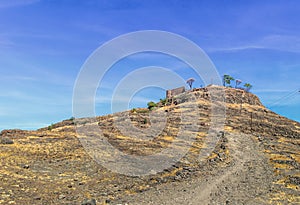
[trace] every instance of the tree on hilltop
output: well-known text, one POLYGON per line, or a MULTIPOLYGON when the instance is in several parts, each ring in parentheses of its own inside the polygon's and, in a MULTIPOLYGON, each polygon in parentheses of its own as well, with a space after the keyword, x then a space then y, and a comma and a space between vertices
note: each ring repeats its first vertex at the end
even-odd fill
POLYGON ((249 92, 250 90, 253 86, 249 83, 245 83, 244 86, 246 91, 249 92))
POLYGON ((194 78, 190 78, 185 82, 188 84, 190 88, 191 89, 192 89, 192 85, 195 80, 194 78))
POLYGON ((224 75, 223 76, 223 86, 226 86, 226 84, 229 86, 231 86, 231 81, 236 80, 231 76, 226 74, 224 75))
POLYGON ((239 84, 240 85, 242 82, 242 81, 238 79, 237 78, 235 82, 236 82, 235 88, 237 88, 239 84))

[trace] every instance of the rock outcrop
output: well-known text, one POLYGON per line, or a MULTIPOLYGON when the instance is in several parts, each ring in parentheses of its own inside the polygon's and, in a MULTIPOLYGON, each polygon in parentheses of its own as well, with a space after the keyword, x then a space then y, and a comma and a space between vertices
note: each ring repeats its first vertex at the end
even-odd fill
MULTIPOLYGON (((196 89, 173 97, 177 105, 171 104, 160 107, 152 111, 145 109, 137 109, 91 119, 84 119, 78 120, 70 119, 35 131, 13 130, 5 130, 1 132, 0 139, 4 142, 10 139, 14 143, 0 143, 0 204, 78 204, 82 203, 117 204, 172 204, 176 203, 205 204, 294 204, 300 201, 299 195, 300 163, 300 127, 299 123, 278 115, 264 107, 257 96, 242 90, 212 86, 207 88, 196 89), (183 128, 190 128, 193 123, 197 124, 197 129, 190 129, 188 134, 194 138, 186 155, 170 167, 160 172, 141 177, 127 176, 113 172, 94 161, 87 153, 80 142, 76 130, 76 126, 98 126, 102 133, 111 145, 123 152, 131 155, 144 156, 155 154, 167 148, 174 142, 183 128), (226 114, 223 131, 216 130, 211 119, 211 107, 213 102, 220 107, 220 102, 224 102, 226 114), (125 122, 136 128, 146 132, 141 134, 142 139, 129 135, 124 134, 115 122, 125 122), (166 123, 161 132, 157 135, 149 129, 158 119, 152 118, 158 113, 164 113, 166 123), (198 157, 202 150, 207 148, 207 135, 209 131, 217 141, 208 156, 200 162, 198 157), (182 111, 189 116, 190 121, 182 121, 182 111), (90 203, 84 199, 96 199, 90 203), (199 194, 194 193, 198 190, 199 194)), ((99 138, 99 133, 95 132, 91 137, 99 138)), ((183 149, 178 145, 175 149, 183 149)))

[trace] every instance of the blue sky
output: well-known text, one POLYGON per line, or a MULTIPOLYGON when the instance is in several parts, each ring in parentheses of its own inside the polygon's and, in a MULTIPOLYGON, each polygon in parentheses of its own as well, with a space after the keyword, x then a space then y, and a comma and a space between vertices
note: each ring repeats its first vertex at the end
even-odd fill
MULTIPOLYGON (((300 2, 296 0, 284 1, 273 0, 269 1, 207 1, 163 1, 155 0, 143 1, 135 0, 131 1, 97 0, 0 0, 0 130, 11 128, 33 129, 45 126, 72 116, 72 101, 73 87, 80 68, 92 52, 104 43, 120 35, 130 32, 141 30, 162 30, 176 33, 189 39, 197 44, 206 52, 213 62, 221 75, 229 74, 244 81, 253 84, 252 92, 259 96, 263 103, 271 109, 296 121, 300 121, 300 93, 289 94, 300 89, 300 2)), ((108 74, 103 89, 98 95, 99 102, 96 107, 97 114, 110 113, 110 104, 105 100, 110 98, 112 91, 111 86, 115 85, 129 70, 158 60, 161 64, 174 70, 185 79, 193 75, 192 70, 176 59, 157 54, 151 55, 147 54, 142 57, 136 56, 121 61, 108 74), (118 71, 123 68, 122 72, 118 71)), ((163 97, 165 91, 157 88, 155 93, 150 89, 145 89, 137 94, 130 106, 145 106, 149 100, 158 100, 163 97)), ((198 87, 202 84, 201 80, 197 80, 194 85, 198 87)))

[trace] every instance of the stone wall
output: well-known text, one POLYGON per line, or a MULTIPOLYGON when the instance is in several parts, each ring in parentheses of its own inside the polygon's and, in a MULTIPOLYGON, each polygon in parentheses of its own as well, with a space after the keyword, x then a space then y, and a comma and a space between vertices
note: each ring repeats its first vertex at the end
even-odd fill
POLYGON ((185 87, 183 86, 181 87, 169 90, 166 91, 166 98, 169 99, 177 95, 181 94, 185 92, 185 87))
POLYGON ((258 97, 255 95, 249 92, 240 89, 230 88, 218 86, 208 86, 210 87, 200 88, 196 88, 191 91, 193 92, 186 92, 186 94, 182 95, 176 96, 174 100, 175 104, 178 104, 183 103, 195 98, 198 99, 203 99, 211 101, 211 100, 215 101, 219 101, 234 104, 248 104, 252 105, 263 106, 258 97), (213 99, 210 98, 213 96, 213 99))

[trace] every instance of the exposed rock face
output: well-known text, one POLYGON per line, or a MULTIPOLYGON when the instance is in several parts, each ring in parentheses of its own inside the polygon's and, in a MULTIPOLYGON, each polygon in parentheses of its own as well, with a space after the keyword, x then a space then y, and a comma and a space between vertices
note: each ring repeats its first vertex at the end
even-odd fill
POLYGON ((83 205, 96 205, 96 200, 94 199, 86 199, 80 204, 83 205))
POLYGON ((231 88, 228 88, 225 90, 226 94, 226 103, 242 105, 240 104, 246 104, 253 105, 262 106, 262 105, 258 97, 255 95, 249 92, 243 91, 245 90, 231 88))
MULTIPOLYGON (((181 127, 189 127, 191 122, 181 120, 181 112, 183 108, 200 128, 196 130, 191 130, 189 134, 195 136, 192 144, 187 154, 177 163, 161 172, 142 177, 132 177, 114 173, 93 161, 83 148, 77 137, 74 125, 75 121, 70 119, 36 131, 10 130, 1 131, 0 139, 12 139, 14 144, 0 144, 0 204, 69 204, 92 203, 84 199, 95 199, 98 203, 121 204, 174 204, 179 203, 204 204, 294 204, 300 201, 299 195, 300 159, 300 124, 280 116, 264 107, 256 96, 241 90, 225 88, 225 95, 211 95, 211 93, 222 93, 222 87, 211 86, 205 89, 199 89, 176 96, 177 105, 170 105, 153 110, 151 114, 163 111, 166 115, 166 125, 157 137, 151 131, 142 136, 148 140, 141 140, 129 135, 124 135, 115 125, 116 121, 129 122, 133 126, 145 131, 152 126, 148 109, 139 109, 98 117, 92 121, 83 119, 79 122, 89 127, 91 123, 98 125, 106 139, 115 147, 125 153, 140 156, 157 153, 170 146, 176 139, 181 127), (226 110, 226 118, 223 132, 215 132, 215 136, 218 140, 210 155, 200 163, 198 159, 199 152, 206 147, 205 138, 209 129, 214 129, 211 120, 211 103, 219 103, 225 100, 226 110), (195 104, 194 109, 186 105, 190 103, 195 104)), ((93 136, 97 138, 99 134, 94 132, 93 136)), ((180 145, 176 149, 181 150, 180 145)))
POLYGON ((0 144, 13 144, 13 140, 7 137, 0 137, 0 144))
POLYGON ((184 93, 178 95, 174 97, 176 100, 178 104, 188 101, 194 98, 196 99, 194 100, 204 100, 213 101, 211 100, 225 102, 227 103, 240 105, 245 104, 261 106, 263 106, 257 96, 251 93, 241 89, 230 88, 226 88, 212 85, 212 86, 207 87, 203 88, 197 88, 192 90, 194 91, 188 91, 184 93), (213 98, 210 97, 213 96, 213 98))
POLYGON ((2 130, 0 134, 0 136, 4 136, 10 138, 21 138, 25 136, 29 133, 31 132, 23 130, 17 129, 12 129, 10 130, 2 130))

